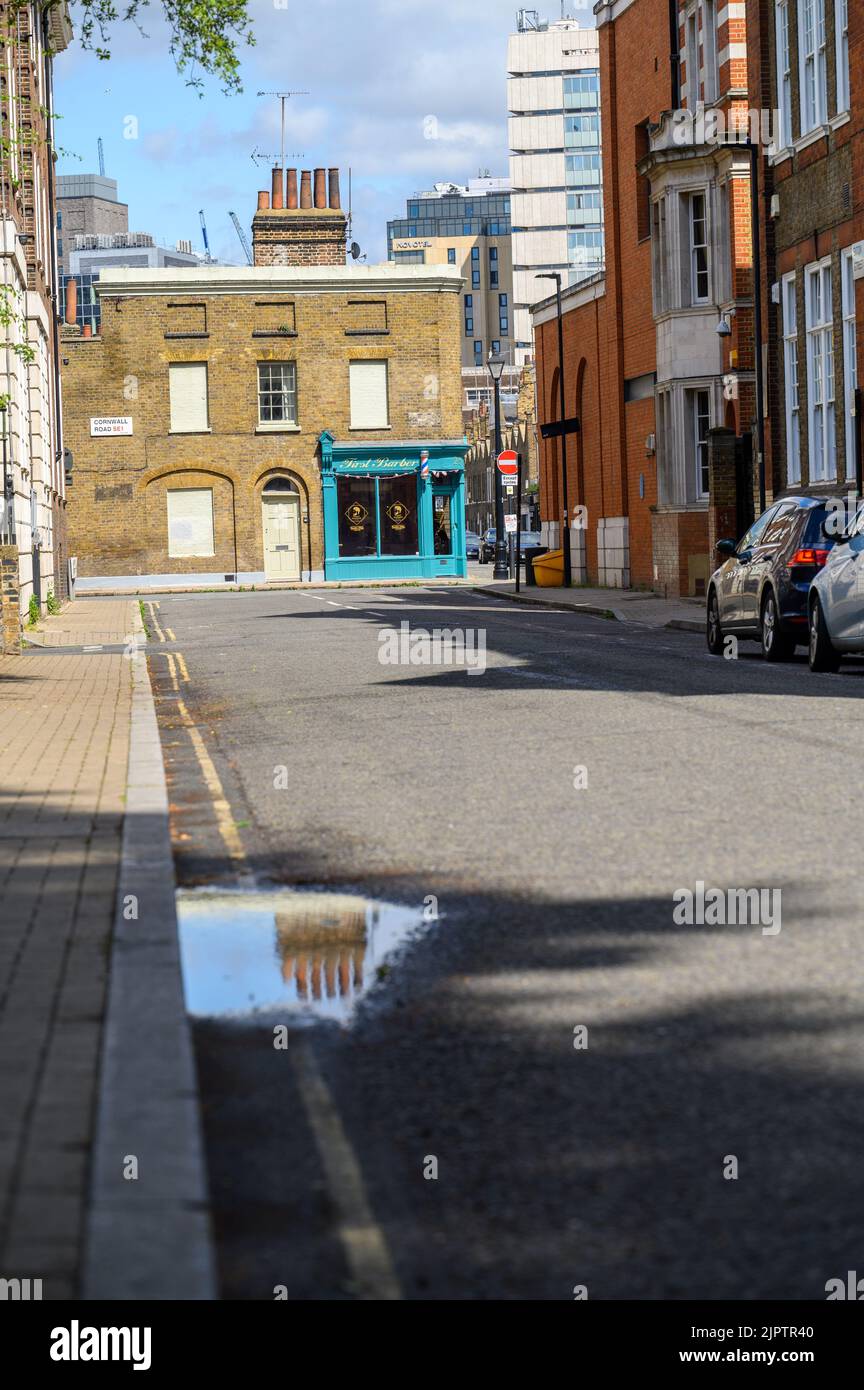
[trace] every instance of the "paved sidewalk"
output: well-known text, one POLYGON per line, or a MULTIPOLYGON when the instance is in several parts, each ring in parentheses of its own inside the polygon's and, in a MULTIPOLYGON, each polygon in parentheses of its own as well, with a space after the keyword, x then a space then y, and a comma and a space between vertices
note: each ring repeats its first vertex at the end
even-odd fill
MULTIPOLYGON (((0 1136, 0 1277, 42 1279, 44 1299, 73 1297, 78 1288, 110 944, 114 922, 127 780, 133 664, 121 654, 26 654, 0 658, 0 1136)), ((124 642, 137 618, 137 606, 129 601, 79 600, 40 625, 36 642, 61 646, 124 642)))
POLYGON ((705 626, 705 599, 664 599, 654 594, 631 590, 593 588, 549 589, 526 586, 523 579, 520 595, 516 595, 514 582, 491 581, 477 586, 478 592, 494 593, 524 604, 572 608, 587 614, 604 616, 616 621, 631 623, 658 629, 670 628, 703 633, 705 626))

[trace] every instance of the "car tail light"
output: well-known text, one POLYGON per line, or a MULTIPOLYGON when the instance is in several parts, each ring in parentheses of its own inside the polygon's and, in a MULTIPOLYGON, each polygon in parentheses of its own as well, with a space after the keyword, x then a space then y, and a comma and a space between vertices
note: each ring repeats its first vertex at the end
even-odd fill
POLYGON ((822 568, 826 564, 830 551, 826 549, 802 548, 794 553, 789 562, 789 567, 822 568))

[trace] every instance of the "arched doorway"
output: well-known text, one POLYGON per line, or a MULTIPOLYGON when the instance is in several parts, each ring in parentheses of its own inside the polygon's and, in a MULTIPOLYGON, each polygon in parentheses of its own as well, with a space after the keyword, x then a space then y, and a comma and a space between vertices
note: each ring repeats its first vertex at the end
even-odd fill
POLYGON ((301 519, 300 496, 296 484, 286 476, 277 476, 267 481, 262 493, 262 525, 265 575, 268 581, 299 581, 301 577, 301 519))

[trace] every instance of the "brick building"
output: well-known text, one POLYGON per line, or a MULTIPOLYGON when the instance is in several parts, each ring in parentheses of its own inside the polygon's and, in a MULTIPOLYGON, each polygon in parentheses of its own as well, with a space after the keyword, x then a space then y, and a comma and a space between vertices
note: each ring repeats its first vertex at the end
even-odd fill
MULTIPOLYGON (((478 535, 495 526, 495 462, 494 411, 485 402, 466 415, 466 431, 469 447, 465 462, 467 491, 467 527, 478 535)), ((523 461, 523 497, 522 520, 523 530, 535 530, 539 491, 539 454, 536 415, 536 388, 534 366, 528 362, 520 371, 515 409, 509 417, 502 411, 502 447, 521 453, 523 461)), ((515 499, 506 499, 505 510, 515 510, 515 499)))
POLYGON ((66 594, 65 506, 59 380, 59 334, 56 298, 55 189, 53 131, 53 58, 72 39, 66 5, 0 4, 0 97, 2 129, 0 148, 0 297, 0 430, 2 434, 3 503, 0 515, 5 647, 14 647, 18 640, 18 614, 26 612, 33 597, 40 608, 51 591, 60 598, 66 594))
POLYGON ((91 587, 110 586, 131 575, 141 584, 162 584, 182 575, 202 583, 287 581, 329 578, 418 577, 464 572, 464 456, 460 380, 460 273, 448 267, 345 265, 346 217, 340 206, 338 172, 302 173, 289 170, 284 188, 277 169, 271 193, 260 193, 253 223, 253 267, 103 271, 99 286, 103 309, 100 336, 84 336, 71 311, 64 337, 67 432, 75 454, 75 483, 69 518, 79 574, 91 587))
POLYGON ((746 7, 751 101, 777 113, 775 139, 760 150, 759 179, 763 265, 762 302, 769 369, 766 384, 766 471, 769 496, 788 488, 841 494, 856 488, 855 392, 858 381, 859 324, 864 314, 864 63, 864 8, 851 0, 761 0, 746 7))
MULTIPOLYGON (((755 414, 749 152, 740 140, 747 138, 746 43, 741 6, 682 0, 675 11, 674 51, 671 55, 669 0, 603 0, 595 6, 599 40, 606 273, 564 291, 566 414, 581 420, 581 432, 568 440, 568 503, 587 508, 587 529, 570 529, 574 577, 617 586, 645 586, 673 595, 702 593, 711 567, 710 431, 729 429, 746 461, 755 414)), ((556 300, 545 299, 534 310, 540 421, 559 418, 556 300)), ((558 544, 562 525, 561 443, 542 443, 541 505, 547 542, 558 544)))

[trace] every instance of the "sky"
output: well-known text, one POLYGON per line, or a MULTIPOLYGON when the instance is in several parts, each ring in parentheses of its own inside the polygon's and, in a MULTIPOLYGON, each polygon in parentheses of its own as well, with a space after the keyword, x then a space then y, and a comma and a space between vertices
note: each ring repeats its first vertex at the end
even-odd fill
MULTIPOLYGON (((202 250, 199 209, 205 212, 212 256, 228 263, 246 263, 228 212, 235 211, 248 237, 258 189, 270 188, 269 161, 255 165, 253 152, 279 156, 279 101, 258 91, 305 91, 286 102, 286 162, 299 168, 340 167, 343 203, 347 203, 348 167, 353 171, 353 234, 370 264, 386 258, 386 220, 405 215, 406 199, 438 182, 464 182, 482 172, 507 177, 506 51, 508 35, 516 29, 517 0, 249 0, 257 44, 241 49, 243 93, 225 96, 215 79, 205 79, 203 94, 187 86, 173 65, 158 0, 143 13, 144 36, 130 23, 116 25, 110 36, 111 60, 104 63, 76 43, 56 60, 55 93, 60 174, 98 172, 97 139, 103 139, 107 175, 117 180, 119 200, 129 203, 130 230, 153 233, 159 243, 172 246, 183 237, 202 250)), ((586 0, 567 7, 586 26, 594 23, 586 0)), ((549 0, 540 14, 560 18, 560 0, 549 0)))

